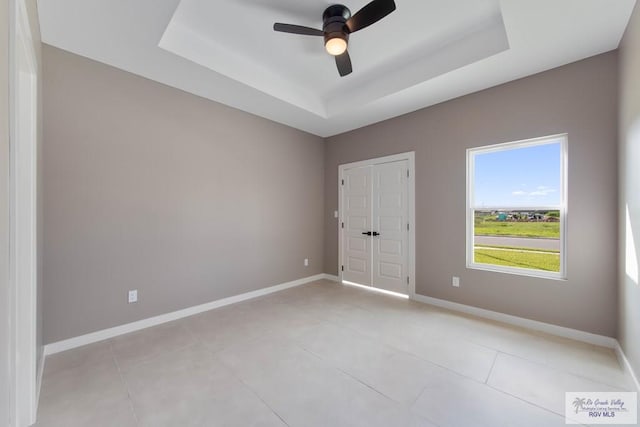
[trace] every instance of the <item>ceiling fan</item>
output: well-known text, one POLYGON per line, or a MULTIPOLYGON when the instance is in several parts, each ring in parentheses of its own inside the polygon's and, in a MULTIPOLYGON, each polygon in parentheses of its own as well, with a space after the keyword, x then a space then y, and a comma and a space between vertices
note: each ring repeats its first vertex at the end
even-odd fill
POLYGON ((275 23, 273 27, 275 31, 304 35, 324 37, 326 51, 334 56, 339 74, 343 77, 351 73, 352 69, 351 59, 347 50, 348 39, 350 34, 372 25, 394 11, 396 7, 394 0, 373 0, 352 16, 350 11, 346 6, 339 4, 329 6, 323 13, 323 26, 322 30, 303 26, 280 23, 275 23))

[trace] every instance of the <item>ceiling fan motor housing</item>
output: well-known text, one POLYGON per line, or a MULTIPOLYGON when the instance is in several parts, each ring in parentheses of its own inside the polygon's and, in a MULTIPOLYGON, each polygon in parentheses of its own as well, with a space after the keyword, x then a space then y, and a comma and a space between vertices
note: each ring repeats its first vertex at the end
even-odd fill
POLYGON ((340 38, 348 42, 349 33, 345 22, 351 17, 351 12, 346 6, 337 4, 328 7, 323 14, 323 28, 325 45, 329 39, 340 38))

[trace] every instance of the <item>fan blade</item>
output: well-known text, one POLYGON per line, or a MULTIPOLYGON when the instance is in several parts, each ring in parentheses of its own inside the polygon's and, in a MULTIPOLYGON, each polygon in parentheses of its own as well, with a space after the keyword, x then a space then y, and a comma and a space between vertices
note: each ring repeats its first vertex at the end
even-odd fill
POLYGON ((350 57, 348 51, 345 51, 344 53, 335 57, 335 59, 338 71, 341 77, 344 77, 352 72, 352 65, 350 57))
POLYGON ((273 27, 274 31, 289 33, 304 35, 317 36, 321 36, 325 35, 323 31, 308 27, 296 25, 279 23, 275 23, 273 27))
POLYGON ((395 10, 396 6, 394 0, 373 0, 361 9, 349 19, 346 22, 347 27, 351 33, 358 31, 377 22, 395 10))

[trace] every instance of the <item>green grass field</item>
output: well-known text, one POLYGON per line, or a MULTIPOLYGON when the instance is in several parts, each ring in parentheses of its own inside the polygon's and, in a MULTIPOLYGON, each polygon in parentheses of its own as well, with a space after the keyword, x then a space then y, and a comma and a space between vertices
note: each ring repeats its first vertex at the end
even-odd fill
MULTIPOLYGON (((474 249, 474 259, 476 263, 556 272, 560 272, 560 255, 558 251, 506 246, 477 245, 474 249)), ((497 221, 495 215, 477 212, 474 223, 474 235, 479 236, 495 236, 560 239, 560 222, 497 221)))
POLYGON ((560 257, 558 252, 543 252, 539 251, 533 252, 529 250, 485 247, 480 247, 476 246, 474 249, 474 262, 476 263, 533 269, 554 272, 560 272, 560 257))
POLYGON ((560 224, 557 222, 516 222, 506 221, 502 222, 490 220, 480 217, 475 219, 475 225, 474 229, 475 235, 482 236, 504 236, 521 237, 544 238, 560 238, 560 224))

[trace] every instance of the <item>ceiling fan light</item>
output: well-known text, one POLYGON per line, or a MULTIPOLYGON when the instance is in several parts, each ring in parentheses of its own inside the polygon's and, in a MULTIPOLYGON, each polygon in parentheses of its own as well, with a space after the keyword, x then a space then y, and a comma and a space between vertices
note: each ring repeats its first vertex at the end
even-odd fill
POLYGON ((342 54, 346 51, 347 47, 347 43, 345 39, 339 37, 335 37, 328 40, 325 45, 326 50, 330 55, 337 56, 342 54))

